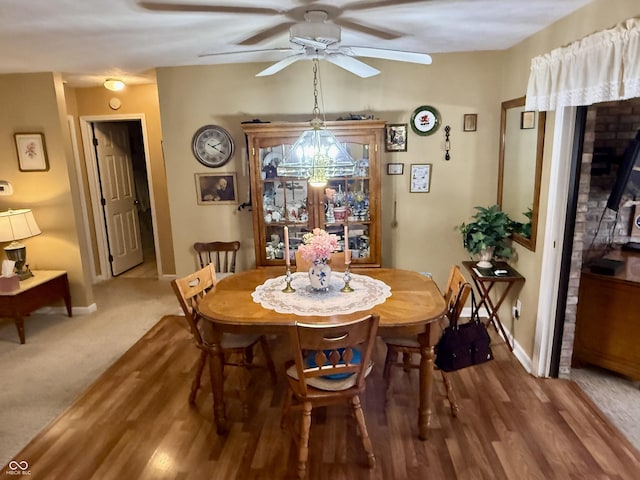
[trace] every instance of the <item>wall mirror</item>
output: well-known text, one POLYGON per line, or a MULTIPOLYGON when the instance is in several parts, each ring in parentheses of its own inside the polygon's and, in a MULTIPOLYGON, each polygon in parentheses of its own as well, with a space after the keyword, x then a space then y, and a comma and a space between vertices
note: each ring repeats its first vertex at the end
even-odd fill
POLYGON ((525 97, 502 102, 500 139, 498 188, 497 203, 518 225, 512 236, 512 240, 535 252, 541 176, 546 114, 542 112, 525 111, 525 97))

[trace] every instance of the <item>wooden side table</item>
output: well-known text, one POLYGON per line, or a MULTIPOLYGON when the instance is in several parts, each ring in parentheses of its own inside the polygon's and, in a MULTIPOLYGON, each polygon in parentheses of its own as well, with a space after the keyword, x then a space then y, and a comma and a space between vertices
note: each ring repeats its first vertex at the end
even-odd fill
POLYGON ((14 319, 21 344, 25 344, 24 317, 28 315, 35 310, 60 299, 64 300, 68 316, 72 316, 71 298, 67 275, 66 271, 33 271, 34 276, 20 282, 19 289, 8 292, 0 292, 0 316, 14 319))
POLYGON ((489 315, 489 320, 496 330, 501 332, 510 351, 513 351, 513 347, 508 337, 498 314, 499 309, 513 286, 520 282, 524 282, 525 278, 512 267, 505 262, 493 262, 493 268, 481 268, 477 267, 477 262, 473 261, 463 261, 462 264, 469 272, 479 294, 480 298, 477 304, 478 310, 484 305, 489 315), (495 304, 490 297, 490 293, 494 286, 501 283, 507 286, 498 295, 495 304), (494 273, 501 270, 507 273, 499 274, 494 273))

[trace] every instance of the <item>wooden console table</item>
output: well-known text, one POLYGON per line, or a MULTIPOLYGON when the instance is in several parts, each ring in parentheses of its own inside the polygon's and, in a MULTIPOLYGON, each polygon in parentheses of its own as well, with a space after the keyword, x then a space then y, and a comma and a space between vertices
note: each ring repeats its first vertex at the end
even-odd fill
POLYGON ((587 267, 581 273, 577 310, 572 365, 578 367, 587 364, 596 365, 618 373, 635 380, 640 380, 640 293, 640 255, 636 254, 621 255, 620 259, 625 261, 624 269, 615 275, 609 276, 590 272, 587 267))
POLYGON ((485 307, 489 315, 489 321, 494 327, 496 331, 500 331, 510 351, 513 351, 513 346, 509 340, 503 325, 498 314, 499 309, 513 286, 517 283, 525 281, 525 278, 512 267, 505 262, 493 262, 493 267, 488 269, 481 268, 477 267, 477 262, 473 261, 462 261, 463 265, 469 272, 480 296, 477 305, 478 309, 485 307), (489 295, 494 286, 501 283, 507 286, 498 294, 497 299, 494 303, 489 295), (497 274, 494 272, 503 270, 507 272, 502 274, 497 274))
POLYGON ((0 317, 14 318, 21 344, 25 344, 24 317, 28 315, 35 310, 60 299, 64 300, 68 316, 72 316, 71 300, 68 280, 66 271, 33 271, 34 276, 20 282, 19 289, 8 292, 0 292, 0 317))

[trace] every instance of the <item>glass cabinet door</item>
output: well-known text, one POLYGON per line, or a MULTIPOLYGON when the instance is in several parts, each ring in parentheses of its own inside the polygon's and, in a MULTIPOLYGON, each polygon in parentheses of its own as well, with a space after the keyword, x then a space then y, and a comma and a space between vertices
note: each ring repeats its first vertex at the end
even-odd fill
POLYGON ((355 143, 346 143, 345 146, 356 163, 354 175, 349 177, 330 179, 324 191, 323 200, 324 215, 323 228, 329 232, 338 235, 344 249, 344 226, 348 225, 349 246, 354 264, 369 262, 370 252, 370 200, 369 157, 369 146, 355 143))
POLYGON ((262 196, 261 203, 264 228, 265 250, 266 260, 283 260, 285 255, 284 238, 284 225, 289 226, 290 252, 290 257, 293 261, 295 248, 302 242, 302 235, 311 229, 308 202, 308 185, 306 180, 281 177, 277 176, 277 167, 289 145, 283 145, 277 147, 261 148, 259 152, 262 167, 261 172, 262 196))

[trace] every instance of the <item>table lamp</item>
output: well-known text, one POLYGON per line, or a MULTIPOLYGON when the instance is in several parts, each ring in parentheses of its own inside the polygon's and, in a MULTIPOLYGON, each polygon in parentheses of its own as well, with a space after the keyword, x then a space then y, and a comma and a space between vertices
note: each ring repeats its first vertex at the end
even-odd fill
POLYGON ((15 267, 16 273, 21 280, 34 276, 29 269, 24 267, 26 260, 26 246, 16 241, 23 239, 32 237, 41 233, 41 232, 30 209, 22 209, 18 210, 9 210, 5 212, 0 212, 0 242, 12 242, 4 248, 7 258, 15 262, 15 267))

